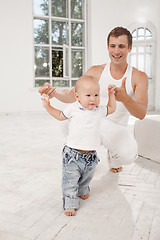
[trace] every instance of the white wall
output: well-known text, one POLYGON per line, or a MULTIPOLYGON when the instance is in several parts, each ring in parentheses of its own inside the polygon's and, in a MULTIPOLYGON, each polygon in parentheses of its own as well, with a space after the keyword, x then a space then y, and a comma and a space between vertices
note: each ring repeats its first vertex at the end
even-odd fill
POLYGON ((35 109, 35 103, 34 103, 32 107, 32 102, 37 102, 36 101, 35 93, 32 89, 33 79, 33 53, 32 20, 32 1, 19 0, 13 1, 5 0, 1 5, 0 21, 1 25, 1 45, 0 43, 1 53, 0 63, 1 69, 1 87, 3 90, 0 95, 0 112, 21 111, 29 111, 35 109))
MULTIPOLYGON (((18 0, 12 1, 6 0, 1 3, 0 14, 0 30, 1 28, 0 37, 0 67, 1 71, 0 86, 1 91, 0 96, 0 112, 41 111, 43 111, 39 95, 36 89, 33 88, 33 40, 32 9, 32 0, 18 0)), ((149 1, 151 0, 136 0, 132 1, 128 0, 114 0, 110 1, 106 0, 89 0, 89 23, 88 27, 89 35, 88 41, 89 51, 88 67, 94 64, 100 64, 105 63, 107 59, 106 42, 105 43, 106 36, 110 30, 116 26, 122 26, 129 27, 133 22, 140 21, 151 21, 155 26, 157 30, 157 66, 160 66, 160 61, 158 57, 160 53, 160 43, 159 39, 160 33, 160 4, 159 0, 149 1)), ((160 68, 156 67, 156 108, 160 110, 160 98, 159 94, 160 88, 160 84, 157 77, 160 75, 160 68)), ((58 101, 54 100, 57 107, 59 105, 58 101)), ((62 103, 59 107, 63 107, 62 103)))
POLYGON ((40 111, 44 111, 41 105, 40 95, 38 94, 38 90, 33 88, 34 84, 33 57, 33 25, 32 4, 32 0, 18 0, 12 1, 6 0, 1 4, 0 13, 1 34, 0 47, 0 56, 1 82, 0 86, 1 90, 0 97, 0 112, 13 112, 40 111))

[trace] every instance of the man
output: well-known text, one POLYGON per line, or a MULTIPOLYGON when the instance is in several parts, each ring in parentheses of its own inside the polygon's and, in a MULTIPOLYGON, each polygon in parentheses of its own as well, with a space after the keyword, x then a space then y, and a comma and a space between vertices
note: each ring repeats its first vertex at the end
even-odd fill
MULTIPOLYGON (((132 35, 126 28, 120 27, 115 27, 109 34, 107 40, 109 55, 111 61, 110 63, 91 67, 86 73, 86 75, 90 75, 96 77, 100 84, 101 104, 106 103, 107 101, 107 87, 109 84, 116 85, 115 94, 117 105, 116 111, 106 119, 103 119, 101 126, 101 136, 102 144, 108 149, 109 157, 108 163, 112 172, 116 173, 122 171, 122 165, 133 163, 137 156, 137 145, 135 139, 128 133, 127 126, 129 117, 129 113, 137 118, 142 119, 145 117, 147 110, 148 98, 147 94, 148 84, 148 80, 146 74, 128 65, 127 60, 128 53, 132 50, 132 35)), ((50 98, 55 97, 61 101, 67 103, 75 102, 75 92, 74 88, 70 90, 57 90, 46 82, 39 90, 40 94, 44 93, 48 94, 50 98)))

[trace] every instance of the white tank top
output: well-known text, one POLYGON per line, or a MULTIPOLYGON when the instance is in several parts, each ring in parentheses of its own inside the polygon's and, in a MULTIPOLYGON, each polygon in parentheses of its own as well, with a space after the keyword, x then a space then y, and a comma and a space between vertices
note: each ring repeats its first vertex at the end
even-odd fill
MULTIPOLYGON (((106 65, 102 73, 99 81, 100 87, 101 105, 106 105, 108 102, 108 86, 109 84, 113 84, 119 87, 121 86, 123 78, 126 77, 127 77, 126 82, 126 90, 128 95, 134 99, 134 94, 131 83, 132 69, 132 68, 129 64, 128 66, 125 73, 121 79, 117 80, 116 80, 111 76, 110 71, 110 64, 106 65)), ((117 101, 116 104, 116 111, 112 114, 106 118, 112 121, 121 125, 125 125, 125 127, 128 123, 128 121, 130 114, 124 105, 119 101, 117 101)))

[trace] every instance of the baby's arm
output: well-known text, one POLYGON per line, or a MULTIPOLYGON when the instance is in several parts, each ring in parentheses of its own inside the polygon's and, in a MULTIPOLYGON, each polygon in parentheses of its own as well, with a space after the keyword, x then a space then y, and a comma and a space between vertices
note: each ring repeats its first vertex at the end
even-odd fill
POLYGON ((117 86, 113 85, 109 85, 108 88, 108 97, 109 95, 107 107, 108 107, 108 115, 113 113, 113 111, 114 113, 116 109, 116 105, 115 92, 115 87, 117 86))
POLYGON ((45 94, 43 94, 41 98, 43 107, 47 110, 48 113, 56 119, 60 121, 65 120, 67 119, 60 110, 56 109, 50 105, 49 96, 45 94))

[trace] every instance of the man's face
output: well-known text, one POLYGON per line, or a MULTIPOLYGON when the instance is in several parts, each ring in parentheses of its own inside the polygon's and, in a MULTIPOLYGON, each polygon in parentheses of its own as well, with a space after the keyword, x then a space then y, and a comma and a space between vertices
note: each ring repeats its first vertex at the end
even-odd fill
POLYGON ((128 39, 126 35, 122 35, 116 38, 112 36, 109 39, 109 43, 108 47, 109 55, 110 58, 112 63, 117 64, 122 64, 126 62, 127 58, 128 52, 130 52, 132 48, 132 46, 128 47, 128 39))

